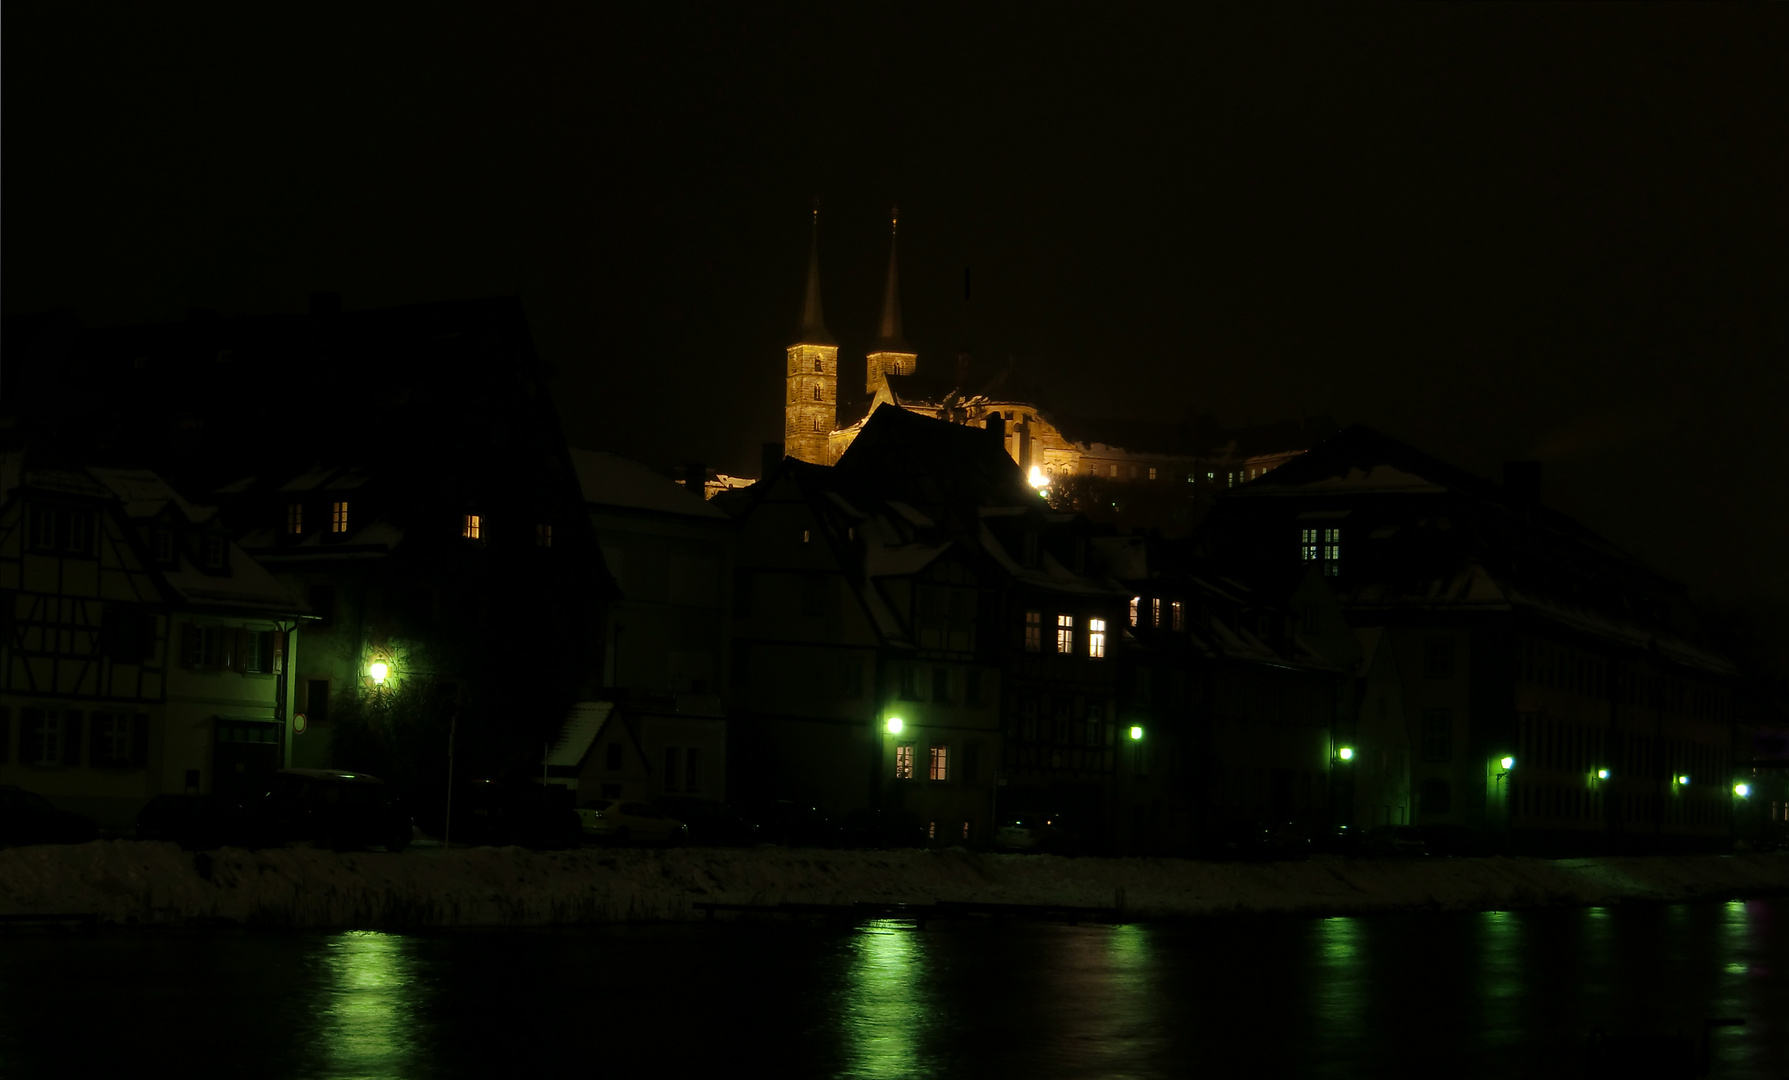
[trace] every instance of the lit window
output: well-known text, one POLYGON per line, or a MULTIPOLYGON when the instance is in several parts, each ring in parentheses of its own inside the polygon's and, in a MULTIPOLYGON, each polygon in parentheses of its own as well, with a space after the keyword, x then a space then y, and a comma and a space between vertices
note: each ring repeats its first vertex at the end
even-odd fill
POLYGON ((464 516, 463 531, 463 538, 477 540, 482 538, 482 519, 480 514, 468 514, 464 516))
POLYGON ((1073 627, 1074 621, 1073 616, 1064 614, 1057 617, 1056 650, 1059 654, 1071 654, 1073 650, 1073 642, 1074 634, 1073 627))
POLYGON ((1301 541, 1300 548, 1302 561, 1317 561, 1319 557, 1318 530, 1314 528, 1306 528, 1301 530, 1301 541))
POLYGON ((1148 479, 1152 481, 1157 480, 1157 470, 1154 466, 1148 469, 1148 479))
POLYGON ((914 744, 910 743, 897 744, 895 751, 895 779, 912 779, 914 767, 914 744))
POLYGON ((1129 621, 1130 625, 1135 626, 1139 624, 1139 613, 1141 597, 1134 597, 1130 599, 1129 612, 1129 621))
POLYGON ((1185 630, 1184 621, 1184 606, 1182 601, 1176 600, 1171 602, 1172 628, 1175 632, 1185 630))
POLYGON ((1163 625, 1163 601, 1159 598, 1152 598, 1151 603, 1152 616, 1151 625, 1159 627, 1163 625))
POLYGON ((348 529, 348 504, 345 500, 332 503, 331 520, 331 532, 337 534, 346 533, 348 529))
POLYGON ((929 778, 934 781, 944 781, 948 779, 947 745, 941 744, 932 744, 929 749, 929 778))
POLYGON ((1106 649, 1106 624, 1104 619, 1093 618, 1089 620, 1089 631, 1088 635, 1089 655, 1094 658, 1104 658, 1106 649))
POLYGON ((1119 471, 1119 467, 1115 464, 1109 465, 1109 476, 1113 478, 1117 478, 1119 471))
POLYGON ((537 525, 537 546, 542 547, 552 547, 553 532, 551 524, 543 524, 537 525))
POLYGON ((289 534, 297 535, 303 533, 303 507, 301 503, 293 503, 288 505, 286 518, 287 530, 289 534))
POLYGON ((1326 565, 1325 574, 1334 574, 1336 565, 1340 558, 1340 527, 1335 528, 1324 528, 1323 533, 1323 559, 1326 565))
POLYGON ((1041 648, 1041 611, 1026 611, 1025 616, 1025 626, 1024 647, 1026 652, 1039 652, 1041 648))

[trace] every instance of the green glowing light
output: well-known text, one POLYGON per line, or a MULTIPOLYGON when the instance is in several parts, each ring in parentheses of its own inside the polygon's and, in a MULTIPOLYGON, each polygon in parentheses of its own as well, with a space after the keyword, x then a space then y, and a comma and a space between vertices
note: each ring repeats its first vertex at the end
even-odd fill
POLYGON ((1344 746, 1338 750, 1338 757, 1344 761, 1351 761, 1356 753, 1352 747, 1344 746))
POLYGON ((1142 726, 1132 726, 1129 730, 1129 737, 1133 740, 1142 740, 1144 732, 1142 726))
POLYGON ((388 676, 390 669, 388 664, 382 661, 376 661, 369 665, 368 671, 376 685, 382 685, 388 676))
POLYGON ((1599 779, 1608 779, 1610 774, 1608 769, 1598 769, 1597 775, 1599 779))
POLYGON ((1500 765, 1503 769, 1508 770, 1512 769, 1515 763, 1515 758, 1512 756, 1506 756, 1501 759, 1500 765))
POLYGON ((1676 777, 1677 784, 1686 785, 1690 783, 1690 776, 1686 774, 1682 774, 1676 777))
POLYGON ((885 725, 886 731, 890 734, 898 735, 904 730, 904 720, 898 717, 891 717, 886 720, 885 725))
POLYGON ((1751 790, 1748 784, 1744 783, 1737 783, 1733 788, 1735 795, 1741 798, 1747 798, 1750 794, 1751 790))

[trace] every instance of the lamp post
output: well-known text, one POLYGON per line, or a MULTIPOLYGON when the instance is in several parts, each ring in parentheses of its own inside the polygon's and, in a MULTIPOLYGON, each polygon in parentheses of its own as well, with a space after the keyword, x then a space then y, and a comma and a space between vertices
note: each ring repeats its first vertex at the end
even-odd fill
POLYGON ((1500 758, 1501 771, 1496 774, 1499 800, 1504 803, 1506 823, 1506 844, 1513 833, 1513 784, 1506 788, 1504 781, 1511 773, 1516 763, 1516 758, 1510 754, 1500 758))

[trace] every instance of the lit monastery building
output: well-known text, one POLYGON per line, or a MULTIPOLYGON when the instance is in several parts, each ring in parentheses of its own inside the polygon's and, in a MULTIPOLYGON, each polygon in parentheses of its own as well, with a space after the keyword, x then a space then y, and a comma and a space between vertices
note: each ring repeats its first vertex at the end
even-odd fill
MULTIPOLYGON (((1211 417, 1189 415, 1184 422, 1159 423, 1075 418, 1046 412, 1037 394, 1012 382, 1012 368, 972 377, 968 355, 960 355, 948 375, 920 373, 917 353, 903 335, 898 272, 898 207, 891 214, 890 252, 878 335, 865 356, 866 409, 854 422, 840 425, 838 343, 824 324, 818 261, 818 213, 815 209, 805 292, 796 340, 787 348, 784 453, 811 464, 835 465, 858 435, 873 412, 886 405, 956 424, 1002 430, 1007 452, 1036 487, 1060 507, 1081 510, 1093 517, 1178 530, 1186 529, 1216 491, 1252 480, 1294 457, 1338 429, 1327 417, 1221 431, 1211 417)), ((709 483, 709 495, 736 485, 709 483)))

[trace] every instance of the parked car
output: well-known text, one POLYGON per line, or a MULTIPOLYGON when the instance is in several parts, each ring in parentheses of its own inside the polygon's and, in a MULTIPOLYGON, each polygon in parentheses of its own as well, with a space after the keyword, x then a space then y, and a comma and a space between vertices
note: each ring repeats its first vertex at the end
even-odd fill
POLYGON ((654 801, 654 805, 666 814, 688 826, 690 844, 725 846, 749 846, 758 842, 760 829, 757 823, 749 820, 724 803, 694 796, 666 796, 654 801))
POLYGON ((1361 837, 1357 846, 1357 854, 1369 857, 1389 856, 1402 857, 1422 856, 1428 854, 1428 845, 1420 828, 1406 825, 1382 825, 1369 830, 1361 837))
POLYGON ((995 829, 994 846, 999 849, 1018 852, 1041 852, 1061 854, 1075 854, 1085 849, 1089 839, 1085 832, 1070 819, 1058 814, 1023 814, 1010 817, 995 829))
POLYGON ((750 809, 750 814, 760 827, 759 834, 761 841, 788 846, 829 847, 839 843, 840 829, 832 819, 818 808, 806 803, 783 799, 761 804, 750 809))
POLYGON ((574 808, 574 794, 567 788, 535 782, 507 782, 485 779, 455 782, 451 803, 439 795, 418 810, 418 822, 424 832, 458 846, 519 846, 535 849, 556 849, 576 846, 581 840, 580 822, 574 808))
POLYGON ((258 843, 271 844, 306 841, 338 850, 376 846, 395 853, 403 850, 412 840, 413 822, 394 791, 380 779, 364 773, 327 769, 286 769, 275 773, 271 790, 250 808, 250 829, 258 843))
POLYGON ((254 839, 248 810, 241 801, 210 794, 161 794, 151 799, 138 813, 132 835, 137 839, 171 841, 188 850, 205 850, 227 845, 246 845, 254 839))
POLYGON ((848 847, 917 847, 927 845, 928 839, 925 827, 910 813, 883 808, 873 809, 862 808, 849 812, 842 821, 838 843, 848 847))
POLYGON ((690 830, 687 825, 669 816, 645 802, 599 799, 586 802, 577 808, 583 838, 591 841, 621 844, 637 843, 680 844, 687 842, 690 830))
POLYGON ((12 785, 0 785, 0 844, 82 843, 96 838, 98 834, 96 823, 84 815, 58 809, 42 796, 12 785))

